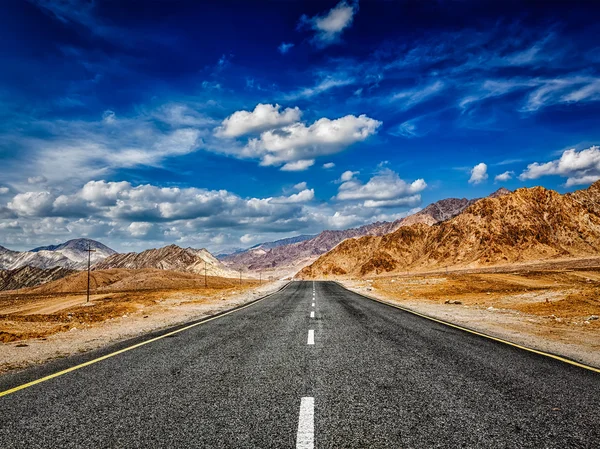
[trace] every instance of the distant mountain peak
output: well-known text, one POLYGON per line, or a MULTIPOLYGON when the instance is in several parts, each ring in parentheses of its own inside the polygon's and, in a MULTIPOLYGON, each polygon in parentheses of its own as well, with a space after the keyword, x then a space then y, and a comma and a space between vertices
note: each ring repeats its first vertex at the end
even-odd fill
POLYGON ((510 190, 503 187, 501 187, 489 195, 488 194, 488 198, 495 198, 506 195, 512 193, 510 190))
POLYGON ((101 250, 105 253, 110 254, 116 253, 116 251, 97 241, 92 239, 86 238, 79 238, 75 239, 72 239, 60 244, 37 247, 29 251, 34 253, 42 251, 58 251, 68 249, 73 250, 84 251, 89 248, 97 250, 101 250))

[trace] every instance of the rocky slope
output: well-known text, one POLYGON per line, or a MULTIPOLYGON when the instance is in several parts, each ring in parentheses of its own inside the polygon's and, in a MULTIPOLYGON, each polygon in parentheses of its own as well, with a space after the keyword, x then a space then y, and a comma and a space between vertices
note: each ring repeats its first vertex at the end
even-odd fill
POLYGON ((309 278, 329 276, 358 277, 366 275, 441 268, 445 266, 476 267, 537 260, 592 256, 600 256, 600 181, 588 189, 565 195, 540 187, 519 189, 515 192, 482 199, 472 204, 456 217, 433 226, 420 223, 402 227, 392 233, 382 236, 370 236, 345 241, 300 272, 299 276, 309 278))
POLYGON ((32 287, 52 281, 60 279, 74 273, 76 271, 60 267, 56 267, 49 269, 44 269, 28 266, 22 267, 10 270, 0 270, 0 291, 9 290, 14 290, 27 287, 32 287))
POLYGON ((47 269, 57 267, 72 269, 83 269, 87 267, 88 247, 96 251, 91 254, 92 263, 100 261, 116 252, 99 242, 89 239, 74 239, 62 244, 36 248, 30 251, 12 251, 0 246, 0 269, 12 270, 26 266, 47 269))
POLYGON ((166 270, 204 274, 206 262, 206 273, 211 276, 228 277, 239 277, 239 271, 228 268, 220 262, 209 252, 205 249, 182 248, 176 245, 170 245, 162 248, 146 250, 140 253, 130 252, 132 253, 115 254, 94 265, 93 270, 103 270, 115 268, 142 269, 152 268, 166 270))
POLYGON ((273 272, 279 275, 286 275, 295 273, 303 267, 311 263, 321 255, 329 251, 341 242, 347 239, 365 236, 380 236, 394 231, 401 227, 419 223, 432 225, 457 215, 476 200, 449 198, 431 204, 421 211, 408 217, 391 222, 378 222, 357 228, 333 231, 328 229, 309 239, 293 243, 274 246, 269 249, 269 244, 263 244, 243 252, 239 252, 222 258, 222 262, 231 267, 241 267, 253 271, 262 271, 273 272))

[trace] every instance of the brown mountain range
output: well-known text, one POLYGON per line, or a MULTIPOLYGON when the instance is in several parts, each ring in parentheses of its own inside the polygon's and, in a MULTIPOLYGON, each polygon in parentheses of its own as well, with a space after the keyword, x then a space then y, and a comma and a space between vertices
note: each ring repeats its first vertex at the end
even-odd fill
POLYGON ((93 270, 104 270, 116 268, 139 269, 157 269, 204 274, 206 266, 206 274, 211 276, 228 277, 235 277, 240 276, 238 272, 226 267, 209 252, 205 249, 182 248, 176 245, 170 245, 160 248, 147 250, 140 253, 118 253, 108 257, 102 261, 93 266, 93 270))
POLYGON ((299 277, 312 278, 331 276, 357 276, 441 268, 445 266, 466 267, 477 267, 538 260, 592 256, 600 256, 600 180, 587 189, 564 195, 541 187, 519 189, 512 193, 482 199, 472 204, 456 217, 432 226, 419 223, 403 227, 383 236, 368 236, 357 239, 346 240, 299 273, 299 277))
MULTIPOLYGON (((378 222, 360 227, 344 230, 327 230, 308 240, 266 249, 261 246, 223 257, 221 261, 229 267, 242 267, 251 271, 263 271, 280 276, 296 273, 300 269, 316 260, 319 256, 326 253, 345 240, 365 236, 381 236, 394 231, 401 227, 421 223, 429 226, 457 215, 479 199, 472 200, 453 198, 449 198, 430 204, 424 209, 410 216, 391 222, 378 222)), ((500 189, 492 195, 501 195, 509 191, 505 189, 500 189)))
POLYGON ((57 267, 46 269, 29 266, 22 267, 9 270, 0 270, 0 291, 9 290, 14 290, 26 287, 31 287, 59 279, 76 272, 73 270, 61 267, 57 267))

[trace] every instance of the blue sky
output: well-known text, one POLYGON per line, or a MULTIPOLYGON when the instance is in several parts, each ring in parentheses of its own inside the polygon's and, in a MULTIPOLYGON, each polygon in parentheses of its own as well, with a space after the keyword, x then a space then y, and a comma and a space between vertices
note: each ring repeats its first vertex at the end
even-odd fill
POLYGON ((220 251, 284 237, 396 219, 445 197, 482 197, 502 186, 512 189, 540 185, 563 192, 585 187, 600 177, 599 119, 600 105, 600 47, 597 20, 599 10, 590 2, 395 2, 391 1, 253 2, 124 2, 38 0, 4 2, 0 22, 0 163, 0 244, 18 250, 84 236, 98 239, 120 251, 137 250, 172 243, 220 251))

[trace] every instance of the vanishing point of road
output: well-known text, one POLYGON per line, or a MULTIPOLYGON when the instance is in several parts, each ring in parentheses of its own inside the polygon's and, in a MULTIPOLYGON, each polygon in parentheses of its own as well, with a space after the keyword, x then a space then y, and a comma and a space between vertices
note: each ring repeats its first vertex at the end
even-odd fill
POLYGON ((0 377, 0 393, 75 366, 73 370, 0 396, 0 448, 137 448, 148 447, 181 448, 428 448, 432 447, 505 448, 591 448, 600 445, 600 374, 460 330, 362 297, 331 282, 292 282, 279 292, 242 309, 158 338, 166 331, 94 352, 59 360, 38 367, 0 377), (150 343, 130 347, 153 338, 150 343))

